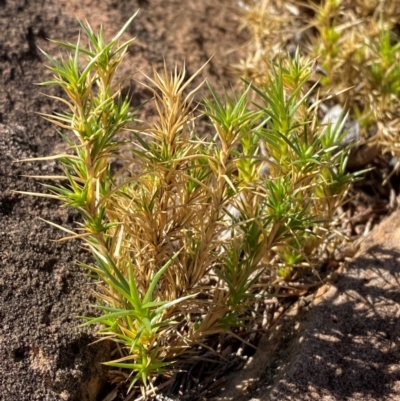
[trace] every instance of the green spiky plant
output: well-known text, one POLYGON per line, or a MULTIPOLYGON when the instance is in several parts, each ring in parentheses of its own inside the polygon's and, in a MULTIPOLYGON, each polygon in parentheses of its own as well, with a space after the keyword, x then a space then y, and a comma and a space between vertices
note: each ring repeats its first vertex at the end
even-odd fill
POLYGON ((302 55, 318 61, 326 72, 326 76, 320 80, 320 94, 323 98, 329 95, 333 97, 334 101, 349 110, 352 117, 360 123, 360 136, 371 149, 370 156, 376 155, 379 149, 394 156, 399 157, 399 91, 398 84, 400 49, 396 29, 399 18, 400 3, 398 0, 366 1, 328 0, 318 1, 311 0, 293 1, 267 0, 249 0, 243 16, 243 24, 251 33, 247 55, 240 64, 233 66, 232 71, 239 76, 262 83, 268 78, 268 64, 270 58, 274 59, 285 54, 287 48, 296 43, 300 44, 302 55))
POLYGON ((342 147, 343 125, 321 126, 316 113, 316 105, 309 102, 308 82, 313 72, 312 62, 302 62, 298 56, 285 64, 279 63, 271 66, 268 81, 260 86, 247 82, 239 94, 222 97, 210 86, 211 97, 199 105, 194 105, 193 96, 201 87, 188 90, 195 76, 187 78, 184 69, 153 71, 153 77, 146 77, 146 84, 153 92, 157 118, 153 124, 139 124, 127 99, 121 95, 121 82, 115 80, 115 75, 132 40, 119 44, 120 37, 133 20, 134 15, 110 42, 106 42, 102 30, 97 34, 87 25, 80 25, 89 42, 88 49, 76 44, 57 42, 69 55, 60 61, 43 52, 51 64, 54 80, 43 84, 60 86, 67 98, 55 98, 67 106, 67 112, 45 116, 57 125, 69 147, 68 153, 43 158, 39 160, 57 159, 64 168, 64 176, 43 178, 61 180, 58 184, 46 185, 50 193, 41 195, 54 198, 79 211, 82 217, 77 233, 61 227, 72 238, 81 239, 95 258, 94 265, 81 265, 95 276, 98 317, 87 317, 85 324, 101 324, 98 334, 100 338, 114 340, 119 346, 120 358, 105 364, 127 370, 128 391, 139 386, 145 395, 159 376, 172 376, 175 365, 184 370, 212 336, 223 333, 235 335, 235 328, 251 324, 255 317, 250 313, 255 297, 266 296, 259 279, 263 277, 263 286, 301 274, 305 267, 318 269, 318 246, 324 239, 335 209, 341 202, 348 185, 356 176, 345 172, 347 149, 342 147), (206 116, 211 124, 208 134, 201 136, 197 134, 198 116, 206 116), (112 162, 118 158, 123 165, 122 173, 113 171, 112 162), (250 93, 257 99, 256 107, 247 100, 250 93))

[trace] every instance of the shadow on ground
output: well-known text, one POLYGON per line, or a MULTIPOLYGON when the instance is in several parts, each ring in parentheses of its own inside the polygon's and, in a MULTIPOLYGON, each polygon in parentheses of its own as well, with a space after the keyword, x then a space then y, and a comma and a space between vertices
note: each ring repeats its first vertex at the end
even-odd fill
POLYGON ((304 400, 343 401, 400 400, 400 227, 400 213, 396 212, 380 225, 362 245, 359 254, 346 268, 336 281, 332 283, 325 294, 316 298, 308 305, 301 301, 292 308, 264 341, 254 359, 254 363, 260 363, 260 358, 266 361, 260 369, 259 379, 249 387, 253 390, 237 396, 234 400, 269 401, 304 400))
POLYGON ((289 309, 261 341, 257 352, 240 374, 240 379, 233 377, 227 384, 225 393, 217 400, 252 401, 362 401, 383 400, 400 401, 400 210, 394 213, 378 226, 361 244, 358 254, 345 268, 335 281, 324 286, 315 294, 302 299, 289 309))

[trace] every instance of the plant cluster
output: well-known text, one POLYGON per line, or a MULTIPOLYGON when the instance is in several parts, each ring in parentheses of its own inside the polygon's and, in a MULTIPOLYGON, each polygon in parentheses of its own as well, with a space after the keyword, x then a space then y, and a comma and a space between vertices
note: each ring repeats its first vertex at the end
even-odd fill
POLYGON ((301 1, 257 0, 244 1, 243 26, 251 32, 247 58, 233 69, 235 73, 247 78, 263 82, 268 74, 267 70, 270 57, 283 57, 282 52, 292 52, 297 44, 301 47, 301 54, 312 59, 316 59, 325 71, 326 76, 320 80, 320 92, 322 96, 337 94, 333 100, 350 111, 351 117, 357 119, 360 125, 360 133, 363 140, 373 147, 377 144, 386 152, 399 157, 399 108, 400 48, 397 31, 400 14, 400 2, 396 0, 349 1, 345 0, 301 1))
POLYGON ((310 80, 314 71, 312 61, 302 60, 298 54, 283 62, 272 63, 263 83, 246 82, 238 93, 221 97, 209 86, 211 96, 198 106, 193 103, 193 96, 200 88, 189 88, 194 77, 186 77, 185 69, 154 71, 152 77, 146 77, 146 84, 152 91, 157 118, 149 125, 139 122, 127 99, 121 95, 121 83, 114 78, 131 41, 118 43, 134 16, 108 44, 101 29, 97 35, 89 25, 81 25, 90 46, 58 42, 69 54, 60 61, 43 52, 50 62, 54 80, 43 84, 61 86, 67 98, 55 98, 67 107, 65 112, 45 116, 62 129, 60 133, 69 146, 69 152, 49 157, 60 161, 65 174, 58 177, 44 177, 58 182, 46 185, 52 197, 79 211, 83 219, 76 233, 63 228, 70 238, 81 239, 94 256, 94 265, 82 265, 95 276, 98 316, 86 318, 86 324, 101 324, 98 334, 104 339, 111 339, 119 345, 121 357, 105 364, 126 370, 130 389, 139 385, 145 392, 160 375, 171 376, 176 368, 184 369, 210 337, 223 333, 235 334, 235 328, 251 324, 261 325, 261 318, 252 309, 254 299, 269 297, 267 289, 277 281, 300 275, 309 268, 317 275, 318 261, 323 257, 319 245, 332 238, 328 229, 336 210, 355 175, 344 171, 349 149, 342 146, 344 117, 340 123, 323 125, 317 117, 318 102, 310 103, 310 80), (197 132, 199 117, 209 119, 208 133, 200 136, 197 132), (122 168, 116 171, 115 160, 122 168))

